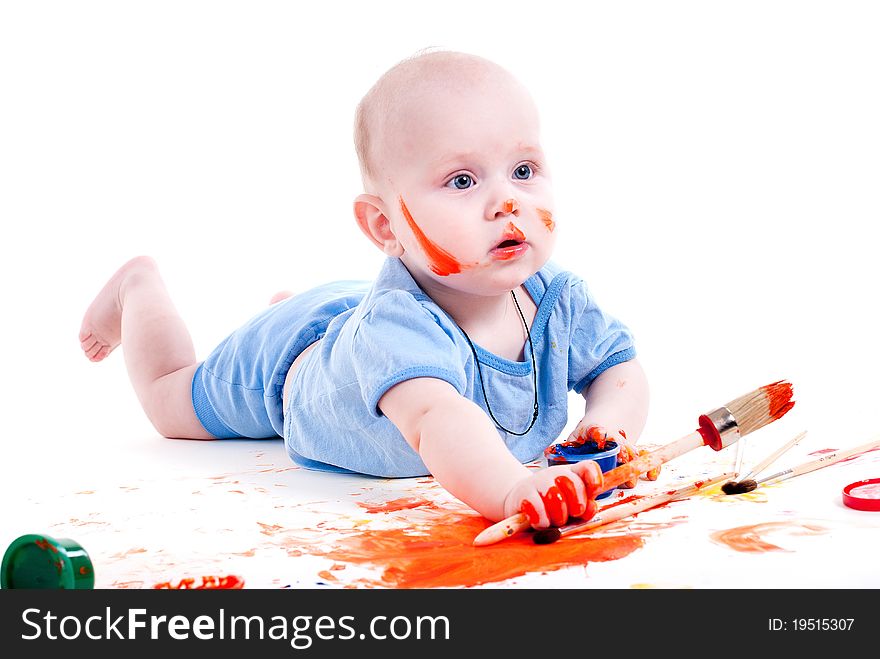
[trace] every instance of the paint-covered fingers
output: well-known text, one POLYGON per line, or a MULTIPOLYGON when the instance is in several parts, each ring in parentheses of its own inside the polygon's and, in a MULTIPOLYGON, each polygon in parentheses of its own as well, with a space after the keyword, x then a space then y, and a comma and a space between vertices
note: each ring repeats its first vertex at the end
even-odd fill
POLYGON ((622 429, 616 430, 582 419, 563 444, 566 446, 581 446, 588 443, 592 444, 597 451, 603 451, 614 446, 605 446, 610 442, 614 442, 619 445, 625 443, 626 439, 626 432, 622 429))
MULTIPOLYGON (((637 453, 634 448, 627 444, 622 444, 617 457, 617 465, 619 466, 630 462, 637 457, 637 453)), ((637 483, 638 476, 619 484, 618 489, 629 489, 634 488, 637 483)))
MULTIPOLYGON (((579 478, 572 478, 561 474, 554 479, 557 488, 564 498, 568 516, 580 517, 585 511, 588 500, 585 487, 579 478)), ((554 521, 554 525, 560 525, 554 521)))
POLYGON ((576 427, 568 437, 564 445, 569 446, 581 446, 589 442, 595 443, 597 450, 604 450, 604 445, 608 438, 608 433, 604 427, 593 424, 587 423, 582 420, 576 427))
POLYGON ((594 487, 594 475, 590 469, 586 485, 582 476, 567 465, 560 465, 541 470, 517 484, 508 496, 508 501, 518 502, 518 511, 526 515, 534 528, 546 528, 550 526, 562 526, 570 516, 581 516, 590 510, 590 487, 594 487))
MULTIPOLYGON (((637 449, 629 444, 623 443, 621 447, 617 460, 617 466, 625 464, 637 458, 648 454, 650 452, 646 449, 637 449)), ((659 476, 661 467, 659 466, 642 474, 645 479, 651 481, 655 481, 659 476)), ((631 489, 637 484, 638 476, 635 477, 617 486, 621 489, 631 489)))
MULTIPOLYGON (((584 489, 585 497, 585 508, 587 503, 594 500, 604 490, 603 485, 603 473, 598 463, 593 460, 585 460, 572 464, 569 468, 577 475, 584 489)), ((582 513, 576 516, 583 516, 583 511, 582 513)))
MULTIPOLYGON (((656 481, 658 478, 662 467, 658 465, 657 467, 646 472, 643 475, 644 478, 649 481, 656 481)), ((650 452, 646 449, 639 449, 639 455, 640 457, 648 454, 650 452)))

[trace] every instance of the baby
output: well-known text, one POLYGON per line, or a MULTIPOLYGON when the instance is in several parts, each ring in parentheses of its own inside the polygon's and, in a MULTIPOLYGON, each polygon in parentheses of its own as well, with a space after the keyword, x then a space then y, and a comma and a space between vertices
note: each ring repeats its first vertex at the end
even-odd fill
POLYGON ((362 233, 388 257, 373 282, 337 281, 294 296, 277 295, 268 307, 228 337, 202 362, 197 362, 193 344, 152 259, 138 256, 120 267, 85 312, 79 339, 88 359, 99 362, 121 343, 130 379, 144 411, 158 432, 169 438, 283 437, 292 461, 309 468, 393 477, 432 475, 449 492, 493 522, 523 511, 536 529, 565 523, 569 516, 592 517, 603 478, 594 460, 530 470, 523 464, 539 457, 567 425, 569 390, 583 394, 586 412, 567 440, 578 444, 594 436, 634 445, 647 419, 648 387, 627 327, 599 309, 582 280, 549 261, 557 236, 549 169, 540 145, 538 113, 530 95, 510 73, 488 60, 464 53, 434 51, 405 60, 386 72, 362 99, 356 113, 355 139, 365 191, 354 200, 354 215, 362 233))

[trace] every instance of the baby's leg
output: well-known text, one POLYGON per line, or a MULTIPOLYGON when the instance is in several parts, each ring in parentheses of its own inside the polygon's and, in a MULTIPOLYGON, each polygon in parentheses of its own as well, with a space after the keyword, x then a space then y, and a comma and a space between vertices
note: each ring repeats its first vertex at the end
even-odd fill
POLYGON ((109 280, 86 311, 79 336, 83 350, 90 361, 101 361, 121 343, 130 380, 146 414, 158 432, 168 438, 213 439, 200 423, 193 408, 191 393, 192 377, 198 366, 191 337, 170 298, 154 261, 150 257, 140 256, 125 263, 109 280))

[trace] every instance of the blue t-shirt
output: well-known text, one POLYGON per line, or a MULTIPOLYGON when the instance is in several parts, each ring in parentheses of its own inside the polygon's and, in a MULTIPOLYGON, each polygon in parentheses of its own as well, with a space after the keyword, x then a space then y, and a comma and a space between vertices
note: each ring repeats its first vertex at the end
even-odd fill
MULTIPOLYGON (((336 471, 345 470, 387 477, 412 477, 430 473, 420 457, 376 405, 384 393, 397 383, 419 376, 442 379, 486 411, 480 379, 482 375, 492 413, 501 425, 518 433, 528 427, 533 413, 534 394, 531 358, 527 342, 524 362, 499 357, 475 344, 480 363, 479 374, 470 345, 452 318, 421 289, 398 258, 389 258, 359 305, 330 320, 319 346, 304 358, 293 378, 282 428, 288 452, 293 461, 306 467, 336 471)), ((522 437, 497 429, 511 453, 522 462, 531 461, 559 437, 568 420, 568 391, 582 392, 603 370, 635 357, 632 334, 621 322, 600 310, 581 279, 550 262, 523 284, 538 308, 530 330, 535 356, 540 414, 533 428, 522 437)))

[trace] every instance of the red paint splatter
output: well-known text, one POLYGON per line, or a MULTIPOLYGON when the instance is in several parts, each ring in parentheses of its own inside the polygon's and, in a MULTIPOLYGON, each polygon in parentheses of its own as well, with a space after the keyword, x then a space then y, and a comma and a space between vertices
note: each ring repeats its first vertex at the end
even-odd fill
POLYGON ((416 239, 427 257, 429 268, 436 274, 443 276, 459 273, 469 267, 462 264, 451 254, 431 241, 418 226, 414 220, 401 196, 399 200, 400 208, 416 239))
POLYGON ((800 522, 771 522, 737 527, 709 534, 711 539, 720 544, 724 544, 737 551, 744 552, 790 551, 764 540, 763 535, 771 532, 786 531, 793 535, 815 535, 823 533, 825 529, 819 526, 800 522))
POLYGON ((58 549, 46 539, 38 539, 33 542, 36 546, 45 551, 50 550, 55 553, 58 553, 58 549))
POLYGON ((457 587, 496 582, 534 572, 544 572, 623 558, 643 545, 643 540, 637 535, 612 536, 603 538, 589 537, 580 539, 566 538, 566 542, 555 543, 537 548, 528 534, 521 534, 491 546, 473 547, 473 538, 488 526, 488 521, 478 515, 446 514, 430 524, 417 528, 365 531, 344 539, 327 552, 317 545, 306 550, 343 562, 384 567, 378 580, 363 579, 361 583, 372 586, 406 588, 457 587))
POLYGON ((281 526, 276 524, 271 525, 260 522, 256 523, 262 528, 261 533, 265 535, 273 535, 278 532, 285 528, 281 526))
POLYGON ((370 513, 389 512, 420 507, 436 508, 436 506, 432 501, 419 497, 405 497, 378 504, 372 504, 357 502, 357 505, 365 509, 370 513))
POLYGON ((242 589, 244 585, 244 580, 237 576, 233 575, 218 577, 209 575, 200 577, 200 581, 197 585, 195 578, 187 578, 181 579, 176 585, 169 582, 164 582, 158 583, 153 586, 154 589, 170 589, 177 590, 200 589, 242 589))
POLYGON ((541 220, 547 228, 551 233, 555 227, 555 223, 552 218, 552 213, 546 209, 536 208, 537 212, 541 220))

